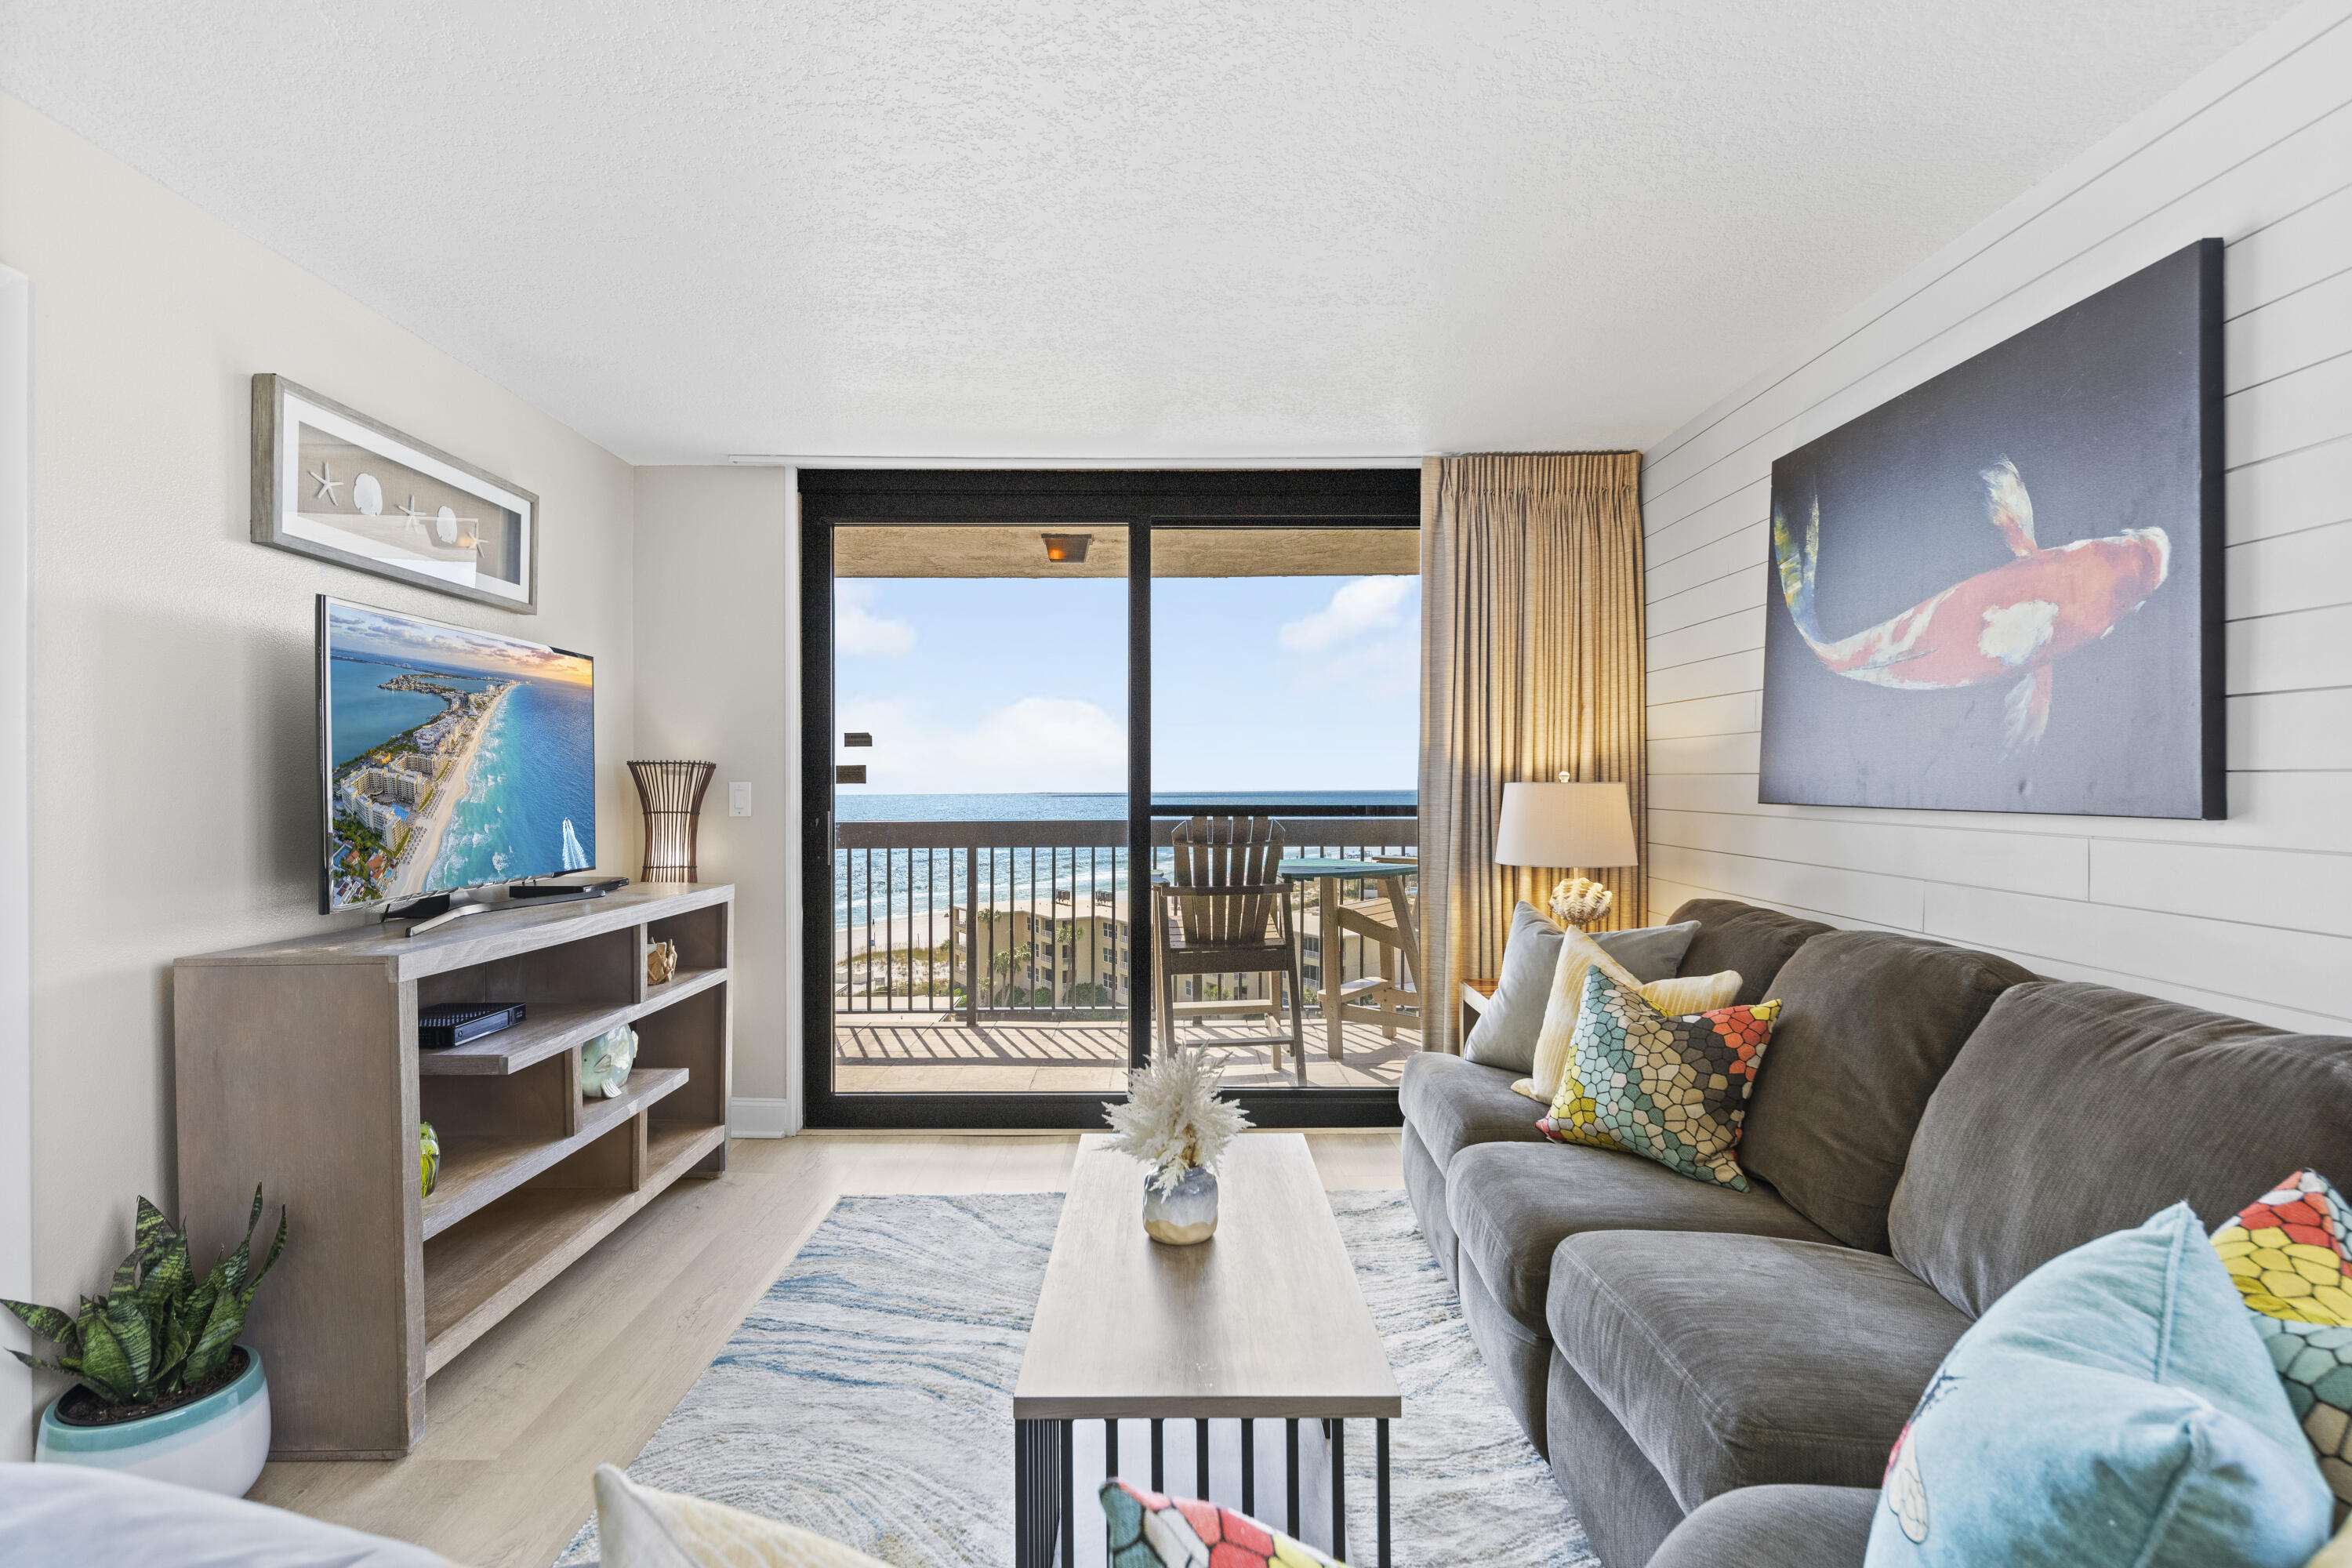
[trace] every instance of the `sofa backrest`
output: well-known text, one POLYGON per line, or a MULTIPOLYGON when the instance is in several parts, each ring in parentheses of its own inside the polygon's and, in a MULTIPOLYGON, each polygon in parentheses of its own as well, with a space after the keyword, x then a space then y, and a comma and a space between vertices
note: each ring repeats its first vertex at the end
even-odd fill
POLYGON ((1751 1091, 1738 1156, 1742 1168, 1769 1181, 1799 1212, 1849 1246, 1883 1252, 1888 1247, 1888 1213, 1925 1106, 1962 1047, 2003 992, 2034 975, 2009 960, 1920 938, 1886 932, 1834 931, 1810 938, 1779 971, 1768 991, 1782 1004, 1751 1091))
POLYGON ((1676 973, 1683 975, 1706 975, 1736 969, 1744 982, 1734 1002, 1748 1005, 1763 1000, 1780 966, 1809 939, 1835 928, 1734 900, 1704 899, 1686 900, 1669 919, 1670 925, 1696 920, 1699 926, 1676 973))
MULTIPOLYGON (((1930 1097, 1890 1211, 1890 1238, 1894 1258, 1967 1312, 1978 1313, 2047 1259, 2186 1199, 2210 1230, 2302 1167, 2352 1186, 2352 1038, 2287 1034, 2238 1018, 2095 984, 2041 981, 2004 991, 1930 1097)), ((1759 1084, 1773 1069, 1769 1048, 1759 1084)))

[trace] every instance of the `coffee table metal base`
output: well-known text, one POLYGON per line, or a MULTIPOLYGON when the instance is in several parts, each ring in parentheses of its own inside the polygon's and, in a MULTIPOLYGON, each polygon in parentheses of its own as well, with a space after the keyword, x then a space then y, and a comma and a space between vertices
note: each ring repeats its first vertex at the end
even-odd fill
MULTIPOLYGON (((1076 1510, 1073 1419, 1015 1420, 1015 1568, 1075 1568, 1076 1510)), ((1321 1421, 1329 1442, 1332 1556, 1344 1562, 1347 1554, 1345 1420, 1321 1421)), ((1389 1419, 1376 1418, 1377 1565, 1391 1568, 1391 1475, 1389 1419)), ((1294 1538, 1301 1535, 1299 1418, 1285 1418, 1286 1507, 1282 1528, 1294 1538)), ((1256 1517, 1255 1419, 1240 1419, 1242 1512, 1256 1517)), ((1150 1420, 1150 1489, 1164 1492, 1164 1418, 1150 1420)), ((1104 1418, 1106 1474, 1120 1473, 1118 1419, 1104 1418)), ((1194 1476, 1209 1474, 1210 1426, 1207 1420, 1196 1420, 1194 1476)))

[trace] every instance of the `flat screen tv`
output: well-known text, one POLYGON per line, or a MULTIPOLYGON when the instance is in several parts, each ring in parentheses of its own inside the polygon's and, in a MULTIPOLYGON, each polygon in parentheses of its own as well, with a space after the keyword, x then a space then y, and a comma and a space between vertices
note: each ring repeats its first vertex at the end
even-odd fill
POLYGON ((318 596, 317 654, 321 778, 321 911, 328 912, 587 869, 595 866, 593 664, 588 657, 537 643, 318 596))

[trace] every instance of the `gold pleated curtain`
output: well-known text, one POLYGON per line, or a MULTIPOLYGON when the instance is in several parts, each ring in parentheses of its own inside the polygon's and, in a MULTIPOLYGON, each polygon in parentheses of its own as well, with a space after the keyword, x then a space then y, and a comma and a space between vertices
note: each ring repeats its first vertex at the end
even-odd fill
MULTIPOLYGON (((1422 923, 1423 1048, 1459 1050, 1459 982, 1497 973, 1514 905, 1522 898, 1543 907, 1552 885, 1573 869, 1498 867, 1491 858, 1506 782, 1624 782, 1631 796, 1635 842, 1646 847, 1643 570, 1637 452, 1479 455, 1424 459, 1423 490, 1423 651, 1419 901, 1422 923)), ((1617 893, 1606 927, 1642 924, 1643 873, 1630 868, 1590 872, 1617 893)))

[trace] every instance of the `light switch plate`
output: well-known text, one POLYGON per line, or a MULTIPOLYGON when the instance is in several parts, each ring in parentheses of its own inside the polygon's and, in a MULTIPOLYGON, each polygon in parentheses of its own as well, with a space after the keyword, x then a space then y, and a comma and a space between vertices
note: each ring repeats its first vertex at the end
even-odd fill
POLYGON ((749 782, 730 782, 729 788, 729 812, 730 816, 747 817, 752 815, 751 794, 753 785, 749 782))

